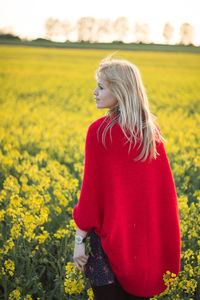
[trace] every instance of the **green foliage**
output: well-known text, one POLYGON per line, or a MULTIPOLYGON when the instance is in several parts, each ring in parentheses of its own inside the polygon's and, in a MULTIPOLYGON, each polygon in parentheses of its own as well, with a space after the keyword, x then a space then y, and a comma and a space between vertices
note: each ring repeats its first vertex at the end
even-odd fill
MULTIPOLYGON (((0 105, 0 190, 0 271, 0 299, 93 299, 89 283, 82 273, 78 271, 73 263, 74 234, 76 229, 72 216, 72 211, 78 200, 83 175, 84 157, 84 144, 87 128, 91 122, 104 115, 105 110, 97 110, 92 92, 95 87, 94 72, 100 60, 112 52, 111 51, 51 49, 0 46, 0 78, 1 82, 0 105)), ((181 224, 182 246, 182 257, 181 272, 175 280, 172 273, 165 274, 164 279, 168 288, 164 294, 153 299, 200 299, 200 191, 199 187, 200 177, 199 147, 200 103, 199 99, 200 89, 200 56, 196 54, 187 54, 140 52, 118 52, 118 55, 135 63, 140 69, 149 99, 151 112, 157 116, 161 131, 167 141, 165 145, 175 182, 178 196, 181 224)))
POLYGON ((121 41, 114 41, 111 43, 92 42, 84 41, 77 42, 67 41, 63 42, 53 41, 41 38, 39 38, 32 40, 25 40, 15 39, 8 37, 8 38, 4 35, 0 36, 0 45, 18 45, 22 46, 41 47, 59 48, 78 49, 101 49, 108 50, 137 51, 158 52, 193 53, 200 53, 200 46, 195 46, 191 44, 187 45, 179 44, 174 45, 160 44, 148 43, 150 44, 142 43, 143 42, 135 43, 124 43, 121 41))
POLYGON ((12 41, 13 40, 17 41, 21 41, 21 39, 19 37, 12 34, 0 34, 0 40, 7 40, 12 41))

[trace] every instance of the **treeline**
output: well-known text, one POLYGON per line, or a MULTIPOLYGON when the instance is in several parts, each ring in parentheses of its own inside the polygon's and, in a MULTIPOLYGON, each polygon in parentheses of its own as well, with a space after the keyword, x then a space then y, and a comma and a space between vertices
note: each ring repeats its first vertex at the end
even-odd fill
MULTIPOLYGON (((63 20, 55 19, 51 17, 47 19, 45 23, 45 27, 46 37, 49 39, 53 39, 59 36, 64 36, 68 41, 72 33, 76 36, 78 42, 84 41, 88 42, 125 41, 128 36, 133 38, 133 42, 140 43, 147 43, 151 42, 149 38, 151 31, 149 24, 141 24, 136 22, 132 27, 126 17, 119 17, 113 21, 107 18, 98 19, 88 16, 90 17, 82 17, 78 19, 75 25, 72 25, 69 20, 63 20)), ((177 44, 193 44, 194 40, 194 28, 191 24, 187 23, 183 23, 179 29, 180 39, 177 44)), ((164 26, 162 31, 162 35, 164 39, 166 44, 170 43, 174 36, 174 27, 167 21, 164 26)))
MULTIPOLYGON (((58 40, 58 38, 62 38, 63 40, 68 41, 72 40, 72 38, 78 42, 88 42, 92 43, 97 42, 122 42, 126 41, 126 37, 133 40, 129 42, 140 43, 151 43, 150 39, 150 35, 151 31, 149 24, 145 23, 143 24, 135 23, 132 27, 126 17, 120 17, 114 20, 113 21, 107 18, 96 19, 96 18, 89 16, 87 17, 82 17, 78 19, 74 26, 68 19, 63 20, 57 19, 50 17, 46 20, 44 25, 45 29, 45 39, 53 41, 58 40)), ((179 41, 175 44, 190 45, 194 44, 194 28, 191 24, 187 23, 182 23, 179 29, 179 41)), ((162 30, 162 35, 166 44, 169 44, 173 40, 174 36, 174 27, 168 22, 166 22, 162 30)), ((0 38, 13 38, 17 39, 17 37, 11 34, 7 34, 0 29, 0 38)))
POLYGON ((0 32, 0 39, 11 40, 17 41, 21 41, 21 39, 17 36, 12 34, 8 34, 0 32))

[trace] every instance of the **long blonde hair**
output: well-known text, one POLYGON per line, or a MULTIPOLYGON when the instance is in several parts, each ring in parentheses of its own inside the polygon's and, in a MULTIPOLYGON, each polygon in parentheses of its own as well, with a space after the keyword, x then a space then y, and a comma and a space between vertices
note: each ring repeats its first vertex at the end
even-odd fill
POLYGON ((140 155, 134 159, 136 161, 142 159, 143 163, 149 155, 150 160, 157 157, 158 153, 156 149, 156 141, 161 142, 167 142, 162 136, 158 127, 155 122, 156 117, 150 112, 148 100, 139 70, 135 65, 124 59, 112 59, 109 57, 102 60, 95 74, 96 79, 100 79, 105 80, 109 88, 118 101, 117 105, 109 109, 106 113, 106 117, 101 125, 106 121, 110 119, 103 132, 102 137, 102 142, 105 147, 105 137, 109 128, 111 133, 112 126, 117 122, 119 123, 122 130, 129 143, 129 153, 134 139, 134 148, 138 140, 140 142, 138 148, 139 148, 143 145, 140 155), (129 137, 127 134, 128 131, 129 137))

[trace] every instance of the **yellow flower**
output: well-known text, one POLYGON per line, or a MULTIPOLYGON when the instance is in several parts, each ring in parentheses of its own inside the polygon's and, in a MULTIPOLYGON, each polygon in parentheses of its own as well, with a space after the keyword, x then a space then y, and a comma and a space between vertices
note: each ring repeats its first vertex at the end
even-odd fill
POLYGON ((40 244, 44 243, 47 238, 49 238, 49 233, 45 230, 43 230, 42 234, 41 234, 37 236, 36 235, 36 239, 39 241, 39 245, 40 244))
POLYGON ((15 265, 13 261, 9 259, 5 261, 4 264, 6 272, 8 272, 10 276, 13 276, 14 275, 15 265))
POLYGON ((82 271, 77 272, 77 268, 76 267, 74 263, 68 262, 65 268, 66 270, 66 277, 64 282, 65 292, 70 295, 76 293, 80 294, 83 289, 85 288, 84 283, 83 276, 81 272, 82 271), (78 273, 78 279, 77 277, 77 273, 78 273))
POLYGON ((63 238, 67 235, 69 237, 70 237, 70 233, 69 230, 65 229, 61 229, 57 230, 57 231, 54 235, 55 237, 59 239, 62 238, 63 238))
POLYGON ((6 178, 6 179, 3 184, 3 188, 8 191, 17 194, 19 193, 20 187, 18 183, 18 181, 14 176, 10 175, 6 178))
POLYGON ((4 220, 5 210, 2 209, 0 212, 0 221, 3 221, 4 220))
POLYGON ((32 300, 32 299, 31 295, 27 294, 24 298, 24 300, 32 300))
POLYGON ((76 230, 77 228, 77 226, 73 219, 71 219, 70 222, 70 224, 66 226, 68 227, 72 229, 72 230, 76 230))
POLYGON ((13 291, 9 294, 9 296, 8 300, 21 300, 21 294, 19 290, 17 289, 13 291))
POLYGON ((3 266, 1 270, 1 275, 6 275, 5 268, 3 266))
POLYGON ((67 210, 68 213, 72 215, 73 209, 74 208, 68 207, 67 210))
POLYGON ((14 247, 14 243, 12 239, 10 239, 12 238, 8 239, 4 245, 5 251, 4 249, 4 254, 7 254, 9 250, 10 250, 14 247))
POLYGON ((10 237, 14 239, 17 239, 21 234, 21 225, 19 224, 14 224, 12 228, 11 227, 10 237))
POLYGON ((87 292, 88 297, 89 295, 88 300, 93 300, 94 298, 94 296, 92 288, 89 288, 87 291, 87 292))

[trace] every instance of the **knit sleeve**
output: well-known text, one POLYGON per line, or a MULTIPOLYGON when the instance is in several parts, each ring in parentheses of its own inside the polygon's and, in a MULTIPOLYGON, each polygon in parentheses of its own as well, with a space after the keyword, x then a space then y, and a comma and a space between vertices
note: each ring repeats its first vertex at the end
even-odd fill
POLYGON ((102 188, 101 184, 102 168, 100 161, 102 162, 101 151, 101 147, 97 139, 96 127, 91 124, 87 132, 85 146, 85 161, 83 178, 80 196, 77 204, 74 208, 73 213, 73 217, 76 224, 80 229, 87 232, 94 228, 96 229, 96 232, 100 232, 101 228, 102 220, 102 209, 103 211, 102 202, 102 188))

